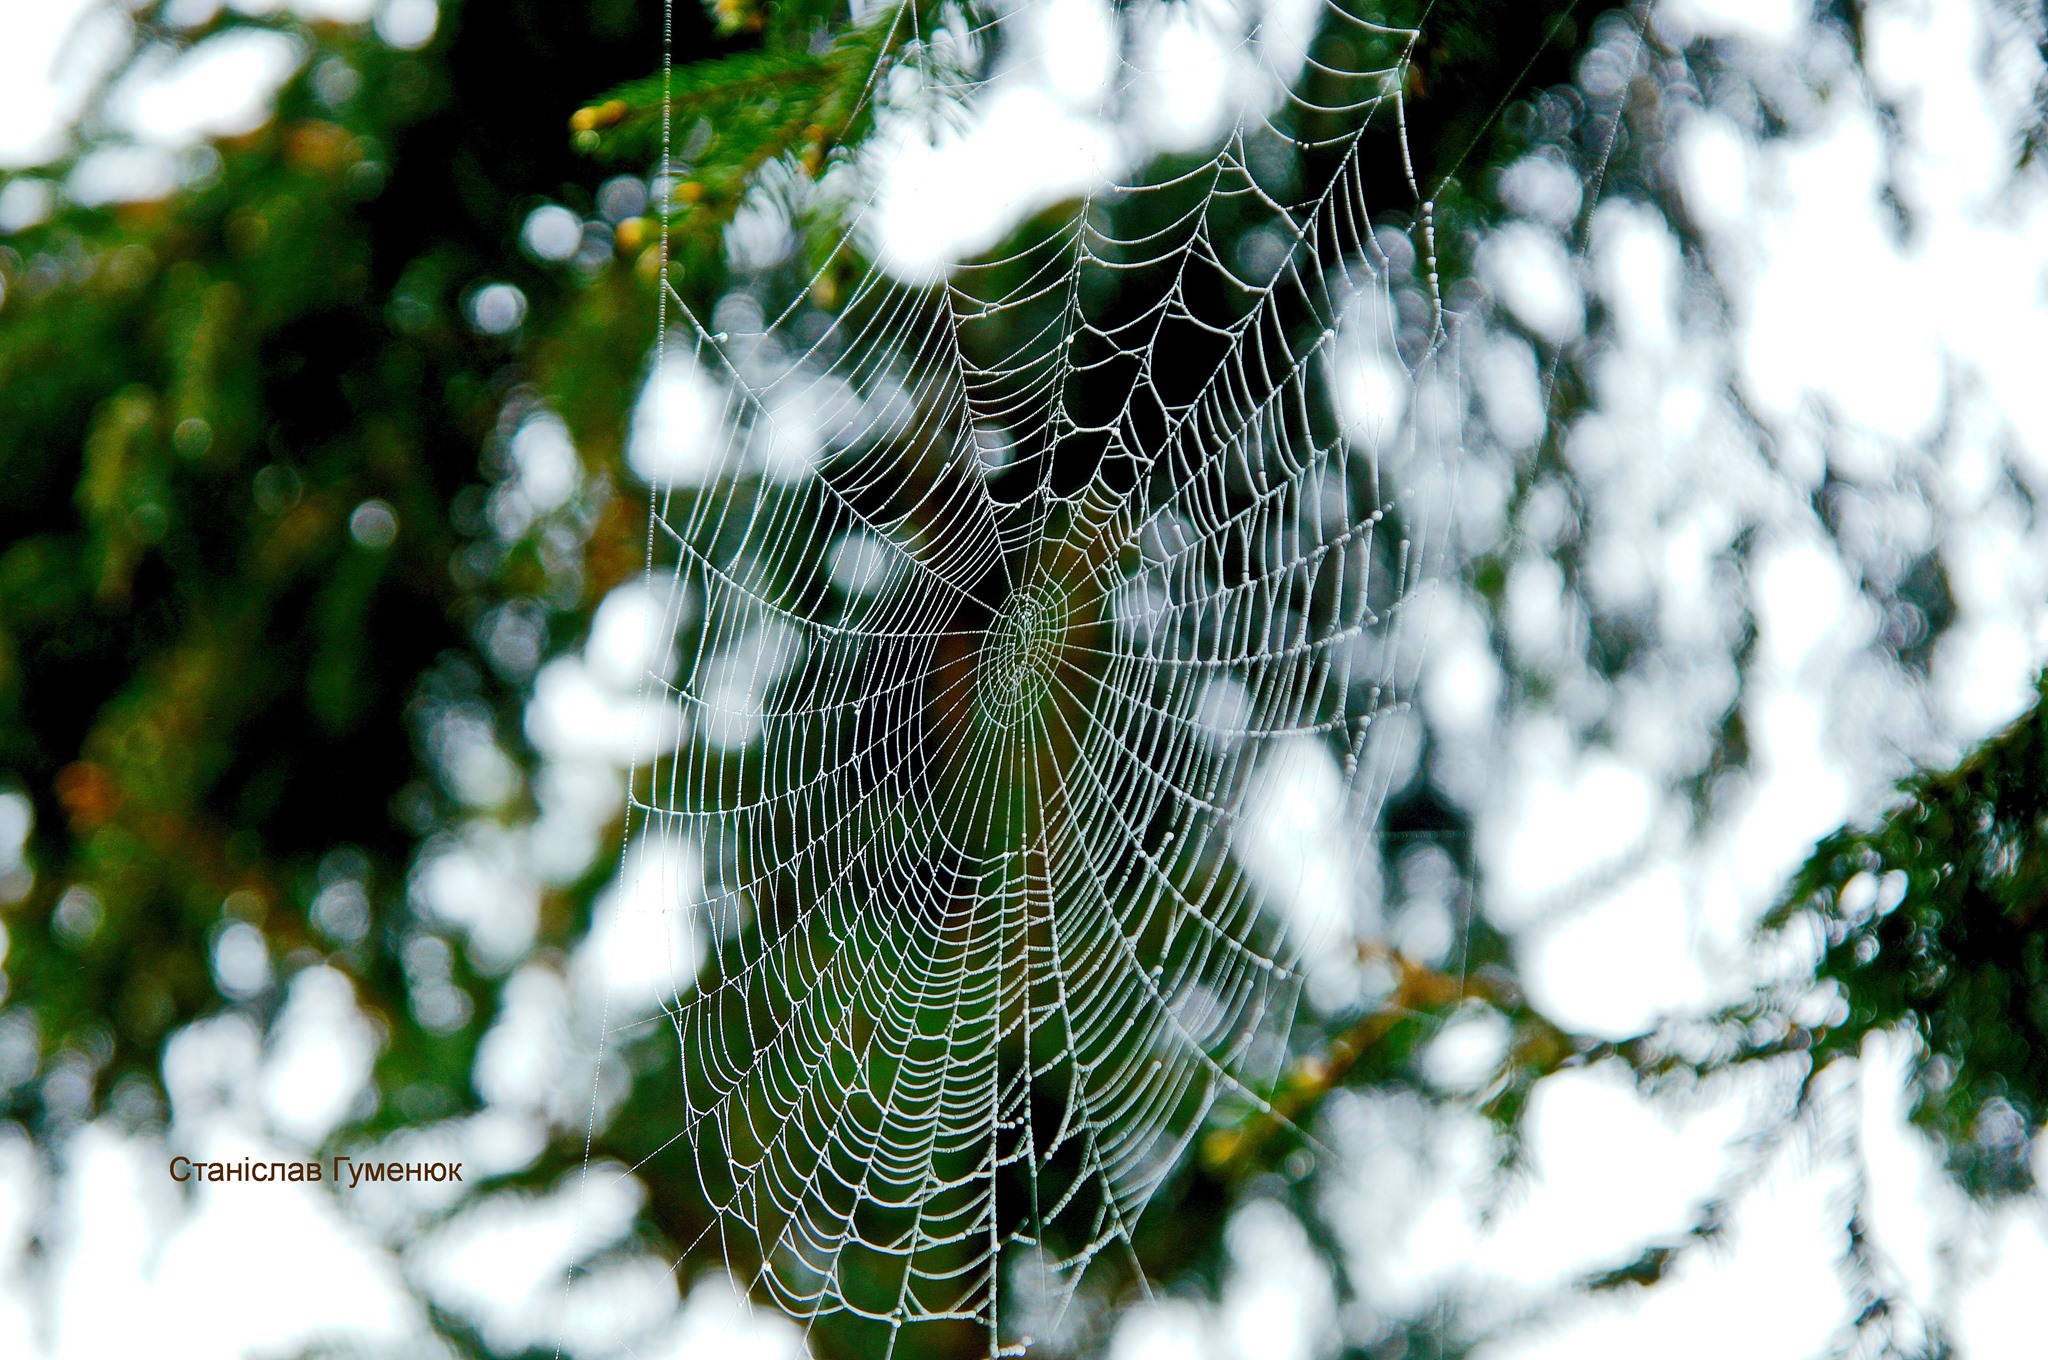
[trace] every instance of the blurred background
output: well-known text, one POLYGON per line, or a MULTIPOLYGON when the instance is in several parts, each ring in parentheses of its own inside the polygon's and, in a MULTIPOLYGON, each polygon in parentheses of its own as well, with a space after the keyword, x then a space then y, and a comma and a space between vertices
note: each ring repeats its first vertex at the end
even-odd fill
MULTIPOLYGON (((0 1354, 727 1356, 866 1355, 828 1321, 804 1329, 734 1290, 690 1178, 642 1161, 676 1133, 675 1048, 614 1014, 655 1015, 666 975, 631 928, 662 881, 622 854, 629 774, 686 739, 641 682, 679 643, 670 597, 648 583, 650 494, 697 481, 721 397, 697 366, 654 360, 662 215, 672 230, 679 304, 720 332, 833 314, 870 263, 908 281, 1021 249, 1082 192, 1207 159, 1232 120, 1237 42, 1319 22, 1299 6, 1041 0, 998 8, 1004 38, 947 140, 897 141, 838 109, 830 51, 859 16, 822 3, 677 5, 677 77, 708 112, 686 194, 657 174, 662 9, 636 0, 0 1, 0 1354), (461 1186, 177 1185, 165 1162, 333 1155, 463 1162, 461 1186), (817 252, 850 210, 864 218, 859 261, 817 252), (1105 97, 1120 62, 1154 75, 1129 98, 1105 97)), ((1349 998, 1308 1007, 1292 1043, 1295 1116, 1340 1157, 1277 1136, 1204 1143, 1163 1186, 1134 1245, 1152 1284, 1086 1283, 1038 1350, 1139 1357, 2012 1356, 2039 1350, 2048 1214, 2036 1182, 2048 1105, 2048 731, 2036 681, 2048 652, 2048 184, 2042 179, 2044 10, 2025 0, 1665 0, 1632 8, 1446 0, 1353 12, 1423 34, 1404 70, 1406 133, 1433 215, 1390 178, 1373 223, 1396 334, 1427 335, 1435 295, 1455 320, 1442 383, 1401 397, 1445 413, 1448 447, 1392 469, 1404 516, 1442 531, 1408 606, 1414 632, 1375 843, 1353 859, 1352 928, 1403 961, 1399 1013, 1349 998)), ((1312 854, 1344 836, 1308 782, 1269 817, 1276 842, 1312 854)), ((1353 431, 1389 417, 1388 380, 1361 355, 1330 387, 1353 431)), ((1248 214, 1216 252, 1253 274, 1283 248, 1248 214)), ((900 1354, 984 1354, 944 1334, 900 1354)))

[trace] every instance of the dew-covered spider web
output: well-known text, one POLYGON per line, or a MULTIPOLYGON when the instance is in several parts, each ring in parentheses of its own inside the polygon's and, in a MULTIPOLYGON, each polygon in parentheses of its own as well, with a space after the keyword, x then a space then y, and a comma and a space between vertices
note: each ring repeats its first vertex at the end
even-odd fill
MULTIPOLYGON (((1402 100, 1417 35, 1332 4, 1126 6, 1074 125, 1097 129, 1066 184, 1009 215, 1001 245, 937 268, 906 261, 900 239, 930 224, 901 198, 905 162, 971 145, 989 110, 1055 57, 1038 2, 996 9, 906 5, 859 21, 887 28, 865 90, 877 131, 816 179, 772 165, 730 229, 738 283, 706 316, 669 269, 662 349, 635 441, 653 495, 649 581, 679 645, 653 677, 678 730, 673 753, 635 776, 636 849, 678 914, 663 1005, 678 1040, 680 1095, 661 1166, 694 1179, 734 1275, 794 1316, 872 1319, 881 1353, 907 1328, 949 1322, 1008 1352, 1097 1265, 1142 1285, 1132 1240, 1150 1199, 1208 1129, 1263 1116, 1299 1012, 1352 1001, 1360 968, 1354 880, 1396 767, 1419 638, 1403 619, 1432 545, 1401 507, 1401 470, 1450 465, 1461 409, 1449 387, 1429 209, 1408 162, 1402 100), (747 271, 745 232, 763 218, 826 236, 747 271), (1208 101, 1172 122, 1190 80, 1208 101)), ((677 123, 670 185, 687 182, 691 128, 677 123)))

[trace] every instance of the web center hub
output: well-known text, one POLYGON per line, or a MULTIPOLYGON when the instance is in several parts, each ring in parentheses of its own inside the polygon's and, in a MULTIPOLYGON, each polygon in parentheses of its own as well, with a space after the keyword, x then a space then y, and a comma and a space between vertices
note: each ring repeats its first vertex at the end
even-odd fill
POLYGON ((1015 591, 997 614, 983 642, 978 665, 977 687, 982 710, 999 726, 1008 727, 1022 720, 1050 691, 1061 639, 1068 625, 1066 602, 1059 591, 1034 583, 1015 591))

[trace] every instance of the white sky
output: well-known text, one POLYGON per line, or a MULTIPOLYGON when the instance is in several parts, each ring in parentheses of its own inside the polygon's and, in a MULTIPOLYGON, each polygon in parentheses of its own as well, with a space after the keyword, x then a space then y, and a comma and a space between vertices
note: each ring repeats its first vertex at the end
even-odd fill
MULTIPOLYGON (((1590 495, 1613 513, 1591 575, 1615 591, 1651 590, 1668 635, 1701 640, 1692 678, 1645 697, 1614 748, 1590 750, 1557 714, 1494 715, 1500 681, 1468 603, 1438 590, 1424 707, 1488 772, 1474 799, 1495 919, 1520 937, 1530 991, 1557 1017, 1597 1032, 1628 1033, 1674 1005, 1707 1003, 1741 982, 1740 936, 1816 835, 1877 807, 1903 753, 1956 751, 2013 714, 2048 645, 2048 548, 2000 489, 1989 450, 2015 449, 2021 477, 2047 492, 2048 210, 2038 180, 2007 186, 2013 132, 2040 74, 2024 39, 1998 29, 1979 0, 1882 0, 1872 8, 1871 78, 1904 112, 1898 161, 1850 75, 1807 131, 1762 148, 1726 117, 1705 113, 1676 138, 1679 175, 1735 306, 1734 334, 1706 349, 1681 326, 1669 233, 1619 204, 1601 210, 1583 262, 1563 248, 1538 167, 1525 176, 1529 211, 1480 257, 1494 300, 1540 334, 1575 335, 1593 290, 1618 314, 1621 340, 1602 379, 1603 422, 1570 453, 1590 495), (1839 559, 1782 496, 1785 468, 1802 458, 1864 459, 1879 480, 1938 419, 1967 372, 1966 428, 1940 450, 1925 539, 1945 551, 1964 614, 1927 695, 1902 700, 1906 732, 1851 732, 1871 691, 1870 632, 1839 559), (1751 723, 1759 770, 1738 815, 1709 841, 1688 841, 1662 789, 1670 711, 1713 687, 1716 603, 1701 564, 1738 520, 1774 534, 1756 579, 1766 670, 1751 723), (1771 463, 1717 412, 1717 386, 1728 377, 1781 438, 1771 463), (1545 905, 1628 851, 1638 864, 1567 916, 1545 905), (1875 208, 1890 169, 1918 227, 1901 243, 1875 208), (1848 414, 1854 437, 1818 452, 1815 411, 1848 414)), ((521 1205, 483 1204, 422 1235, 429 1204, 214 1186, 181 1203, 161 1172, 166 1149, 91 1128, 66 1149, 60 1178, 47 1183, 18 1139, 0 1146, 0 1355, 271 1354, 320 1334, 407 1345, 422 1325, 407 1279, 475 1313, 506 1344, 567 1344, 576 1355, 781 1357, 801 1350, 794 1330, 706 1286, 683 1300, 664 1273, 629 1255, 549 1308, 533 1307, 572 1237, 588 1248, 625 1232, 638 1192, 611 1173, 521 1205), (47 1276, 32 1280, 24 1233, 41 1215, 60 1226, 47 1276)), ((1728 1168, 1751 1092, 1730 1088, 1668 1110, 1594 1071, 1546 1081, 1530 1117, 1532 1177, 1497 1215, 1482 1215, 1489 1152, 1474 1131, 1425 1126, 1396 1104, 1361 1101, 1340 1116, 1357 1158, 1338 1179, 1365 1297, 1392 1309, 1452 1285, 1509 1315, 1575 1272, 1627 1259, 1636 1243, 1678 1231, 1728 1168)), ((934 147, 903 145, 874 211, 891 267, 917 275, 995 239, 1022 213, 1118 175, 1149 145, 1197 139, 1231 113, 1233 55, 1164 23, 1138 49, 1163 113, 1133 138, 1104 122, 1106 12, 1093 0, 1053 0, 1027 9, 1025 66, 968 133, 934 147)), ((1793 1145, 1740 1200, 1726 1245, 1688 1257, 1659 1289, 1579 1302, 1487 1349, 1487 1360, 1813 1356, 1844 1322, 1832 1251, 1841 1216, 1842 1164, 1793 1145)), ((596 853, 628 760, 680 739, 665 708, 639 699, 635 681, 676 621, 650 600, 622 595, 595 639, 542 671, 527 724, 545 758, 539 823, 516 836, 448 842, 425 860, 414 891, 481 949, 518 954, 540 884, 574 877, 596 853)), ((1877 1050, 1834 1107, 1866 1142, 1879 1228, 1910 1297, 1946 1301, 1967 1355, 2023 1355, 2048 1322, 2048 1240, 2037 1200, 1983 1213, 1959 1205, 1899 1116, 1896 1053, 1877 1050)), ((547 1123, 576 1121, 591 1089, 586 1042, 608 977, 647 1007, 660 993, 653 952, 692 959, 696 944, 646 881, 696 871, 634 855, 631 882, 609 894, 605 930, 566 967, 523 967, 480 1076, 493 1113, 419 1134, 479 1166, 530 1162, 547 1123)), ((269 1044, 234 1019, 194 1030, 169 1062, 178 1150, 239 1157, 314 1137, 360 1095, 366 1042, 331 974, 310 981, 269 1044)), ((1316 1355, 1331 1321, 1331 1289, 1290 1222, 1257 1209, 1232 1230, 1233 1269, 1216 1315, 1183 1301, 1130 1312, 1111 1347, 1118 1360, 1316 1355)), ((122 20, 81 27, 82 0, 0 0, 0 164, 29 164, 56 151, 95 59, 119 44, 122 20), (53 59, 74 30, 83 55, 53 59)), ((123 103, 139 139, 163 147, 244 125, 299 57, 280 44, 242 43, 155 77, 123 103)), ((1796 60, 1828 64, 1799 0, 1665 0, 1660 27, 1732 37, 1732 57, 1770 78, 1796 60)), ((1467 337, 1488 420, 1507 445, 1528 437, 1537 370, 1525 345, 1489 334, 1467 337)), ((1562 626, 1555 591, 1534 563, 1516 582, 1531 650, 1562 626)), ((634 442, 642 471, 692 455, 657 429, 634 442)), ((694 393, 703 420, 720 396, 681 366, 661 377, 694 393)), ((1360 402, 1395 422, 1384 380, 1362 370, 1360 402)), ((1473 468, 1462 493, 1483 503, 1485 468, 1473 468)), ((432 28, 415 4, 391 23, 432 28)))
POLYGON ((32 165, 55 153, 88 90, 95 57, 118 50, 125 23, 98 23, 79 33, 79 50, 66 52, 63 45, 92 7, 91 0, 9 0, 0 10, 10 40, 0 47, 0 166, 32 165), (113 43, 100 30, 112 28, 113 43))

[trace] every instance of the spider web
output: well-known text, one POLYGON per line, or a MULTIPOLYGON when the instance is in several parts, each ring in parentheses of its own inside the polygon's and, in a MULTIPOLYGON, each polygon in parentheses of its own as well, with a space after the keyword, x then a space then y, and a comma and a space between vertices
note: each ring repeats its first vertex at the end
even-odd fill
MULTIPOLYGON (((657 1159, 686 1160, 735 1275, 800 1319, 847 1312, 887 1330, 945 1322, 984 1330, 990 1352, 1020 1352, 1044 1307, 1005 1306, 1013 1289, 1058 1309, 1099 1259, 1142 1281, 1132 1237, 1147 1204, 1205 1128, 1262 1114, 1300 1007, 1356 1001, 1356 877, 1394 769, 1380 719, 1402 708, 1416 640, 1403 634, 1424 537, 1401 517, 1390 470, 1444 457, 1457 436, 1426 205, 1408 167, 1400 98, 1415 37, 1317 0, 1312 16, 1186 8, 1127 11, 1123 21, 1198 24, 1230 74, 1224 117, 1202 153, 1121 153, 1133 167, 1029 219, 1004 248, 921 280, 863 262, 825 308, 837 261, 884 259, 881 151, 849 159, 817 184, 774 170, 741 215, 830 205, 837 249, 779 293, 766 272, 700 325, 666 274, 653 404, 649 582, 679 643, 671 666, 653 675, 679 727, 674 753, 635 777, 636 858, 668 927, 664 1009, 678 1039, 682 1116, 657 1159), (1404 214, 1377 234, 1370 184, 1404 214)), ((1029 61, 1028 5, 993 12, 904 8, 866 21, 905 26, 870 82, 879 147, 943 143, 1029 61)), ((1112 127, 1159 88, 1137 44, 1122 43, 1101 104, 1112 127)))

